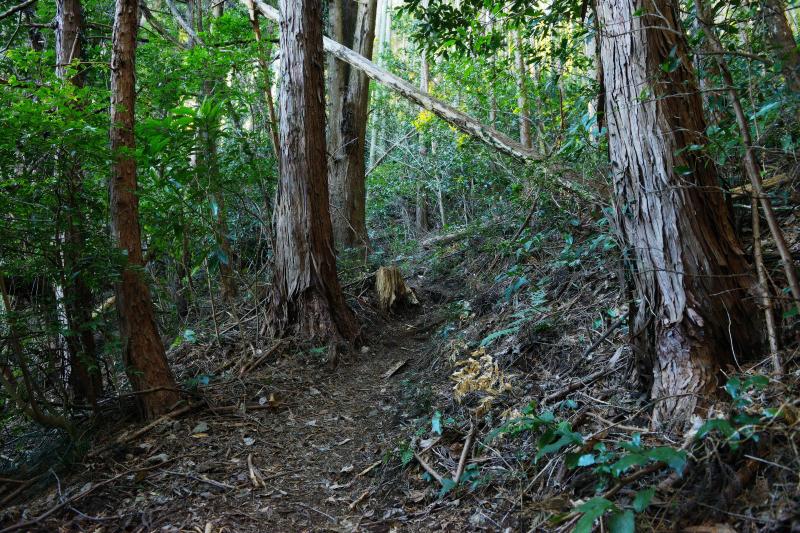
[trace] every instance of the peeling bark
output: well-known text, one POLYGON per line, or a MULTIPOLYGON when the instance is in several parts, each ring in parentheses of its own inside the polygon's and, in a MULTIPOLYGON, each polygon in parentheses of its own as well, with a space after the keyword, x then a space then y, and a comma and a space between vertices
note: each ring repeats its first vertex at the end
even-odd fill
POLYGON ((298 334, 309 340, 335 342, 338 338, 353 342, 358 335, 358 327, 354 315, 347 305, 337 277, 329 205, 326 157, 321 5, 313 0, 281 0, 280 45, 281 50, 280 123, 281 174, 275 211, 275 264, 273 282, 272 327, 275 334, 298 334))
POLYGON ((652 371, 652 397, 661 398, 654 411, 654 425, 679 426, 703 401, 703 397, 714 393, 720 366, 739 357, 749 357, 760 352, 761 333, 750 292, 753 285, 746 260, 729 221, 729 212, 720 189, 714 164, 699 150, 688 150, 689 145, 705 145, 702 107, 675 4, 667 0, 602 0, 597 7, 601 28, 601 55, 606 87, 606 108, 617 217, 635 263, 635 282, 640 302, 631 332, 643 367, 652 371), (667 74, 661 68, 675 49, 680 64, 667 74))

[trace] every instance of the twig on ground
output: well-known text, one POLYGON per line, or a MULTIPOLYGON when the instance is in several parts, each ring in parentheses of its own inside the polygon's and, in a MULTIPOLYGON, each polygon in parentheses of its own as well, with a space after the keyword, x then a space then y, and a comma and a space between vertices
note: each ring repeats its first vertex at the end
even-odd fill
POLYGON ((43 520, 65 507, 70 506, 81 499, 98 489, 132 473, 138 473, 154 469, 163 466, 164 462, 158 464, 134 470, 127 470, 99 483, 91 485, 89 488, 54 506, 40 515, 28 521, 19 523, 1 530, 0 533, 7 533, 23 529, 29 529, 37 525, 43 520))
POLYGON ((381 464, 382 461, 376 461, 376 462, 370 465, 356 475, 356 477, 360 477, 366 474, 372 470, 376 467, 381 464))
POLYGON ((196 481, 201 482, 223 489, 234 489, 235 487, 222 482, 219 482, 203 476, 198 476, 193 474, 170 470, 164 470, 164 472, 170 474, 185 477, 196 481))
POLYGON ((475 434, 477 429, 476 425, 473 424, 466 438, 463 450, 455 473, 453 479, 456 484, 458 484, 465 467, 467 458, 471 449, 475 434))
POLYGON ((614 323, 612 323, 609 327, 598 339, 583 352, 582 357, 584 359, 594 351, 603 341, 609 337, 612 332, 613 332, 624 323, 628 316, 628 312, 624 312, 614 323))
POLYGON ((203 402, 188 404, 172 411, 162 416, 130 434, 123 435, 111 443, 87 454, 90 459, 98 456, 115 446, 118 446, 135 439, 145 434, 162 423, 167 420, 184 414, 201 405, 203 402))
POLYGON ((443 477, 437 472, 427 463, 415 451, 414 456, 426 472, 428 472, 439 484, 443 486, 445 485, 443 477))
POLYGON ((366 490, 355 500, 348 505, 349 509, 352 510, 368 496, 371 492, 370 490, 366 490))
POLYGON ((240 377, 246 373, 256 368, 280 346, 283 344, 283 339, 281 339, 273 345, 268 349, 257 359, 249 363, 243 364, 239 372, 240 377))
POLYGON ((563 399, 565 397, 576 390, 588 385, 592 382, 608 373, 610 369, 604 368, 591 374, 582 380, 579 380, 570 384, 566 387, 547 396, 542 400, 542 404, 544 404, 563 399))

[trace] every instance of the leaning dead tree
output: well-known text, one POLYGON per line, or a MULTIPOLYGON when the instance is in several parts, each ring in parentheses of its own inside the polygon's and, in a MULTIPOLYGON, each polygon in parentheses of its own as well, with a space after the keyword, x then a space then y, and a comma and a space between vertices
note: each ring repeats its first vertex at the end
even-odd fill
MULTIPOLYGON (((528 148, 499 131, 482 123, 452 106, 416 88, 410 83, 382 68, 354 51, 327 37, 323 36, 324 51, 360 70, 368 77, 393 91, 400 96, 428 110, 449 124, 466 134, 501 152, 524 161, 544 161, 549 157, 532 148, 528 148)), ((279 11, 260 0, 240 0, 249 8, 252 4, 265 17, 276 22, 280 21, 279 11)), ((558 176, 551 176, 552 180, 564 189, 584 198, 590 198, 590 194, 578 185, 558 176)))
MULTIPOLYGON (((354 51, 323 35, 324 50, 337 58, 362 71, 370 78, 394 91, 403 97, 423 107, 463 132, 506 154, 528 161, 539 161, 546 158, 535 150, 526 147, 495 129, 485 125, 454 107, 419 90, 410 83, 380 67, 354 51)), ((254 0, 252 4, 267 18, 277 22, 281 19, 278 10, 259 0, 254 0)), ((250 5, 250 0, 241 0, 246 5, 250 5)))

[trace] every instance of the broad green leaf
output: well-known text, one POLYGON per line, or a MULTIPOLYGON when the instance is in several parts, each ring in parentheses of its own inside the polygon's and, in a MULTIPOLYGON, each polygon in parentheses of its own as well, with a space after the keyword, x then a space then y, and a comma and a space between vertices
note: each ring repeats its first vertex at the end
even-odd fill
POLYGON ((633 513, 630 509, 624 511, 618 511, 612 513, 608 521, 609 529, 611 533, 635 533, 635 518, 633 513))
POLYGON ((629 468, 633 466, 642 465, 648 463, 648 458, 639 453, 632 453, 622 457, 611 466, 611 472, 614 477, 618 477, 629 468))
POLYGON ((438 494, 438 497, 441 498, 451 491, 456 485, 455 481, 451 479, 447 478, 442 478, 442 486, 438 494))
POLYGON ((655 490, 654 486, 638 491, 633 501, 633 506, 637 513, 641 513, 646 509, 655 494, 655 490))
POLYGON ((677 473, 681 473, 687 461, 687 456, 685 451, 667 447, 659 447, 646 451, 645 454, 649 459, 665 463, 677 473))
POLYGON ((610 509, 616 508, 613 502, 601 497, 597 497, 589 500, 576 508, 575 510, 584 514, 577 523, 573 533, 591 533, 593 528, 594 521, 610 509))
POLYGON ((431 420, 432 432, 441 435, 442 433, 441 416, 442 418, 441 412, 436 411, 431 420))

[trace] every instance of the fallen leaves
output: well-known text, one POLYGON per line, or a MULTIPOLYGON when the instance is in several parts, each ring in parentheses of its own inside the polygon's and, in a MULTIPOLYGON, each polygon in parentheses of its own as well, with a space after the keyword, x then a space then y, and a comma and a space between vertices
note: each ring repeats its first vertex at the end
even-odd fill
POLYGON ((500 370, 497 363, 490 354, 485 354, 485 347, 481 348, 473 352, 467 360, 455 364, 462 368, 452 374, 451 378, 455 383, 453 388, 455 399, 460 402, 469 392, 482 392, 486 394, 477 408, 477 415, 485 413, 490 407, 494 397, 504 392, 511 390, 511 386, 506 377, 500 370))

